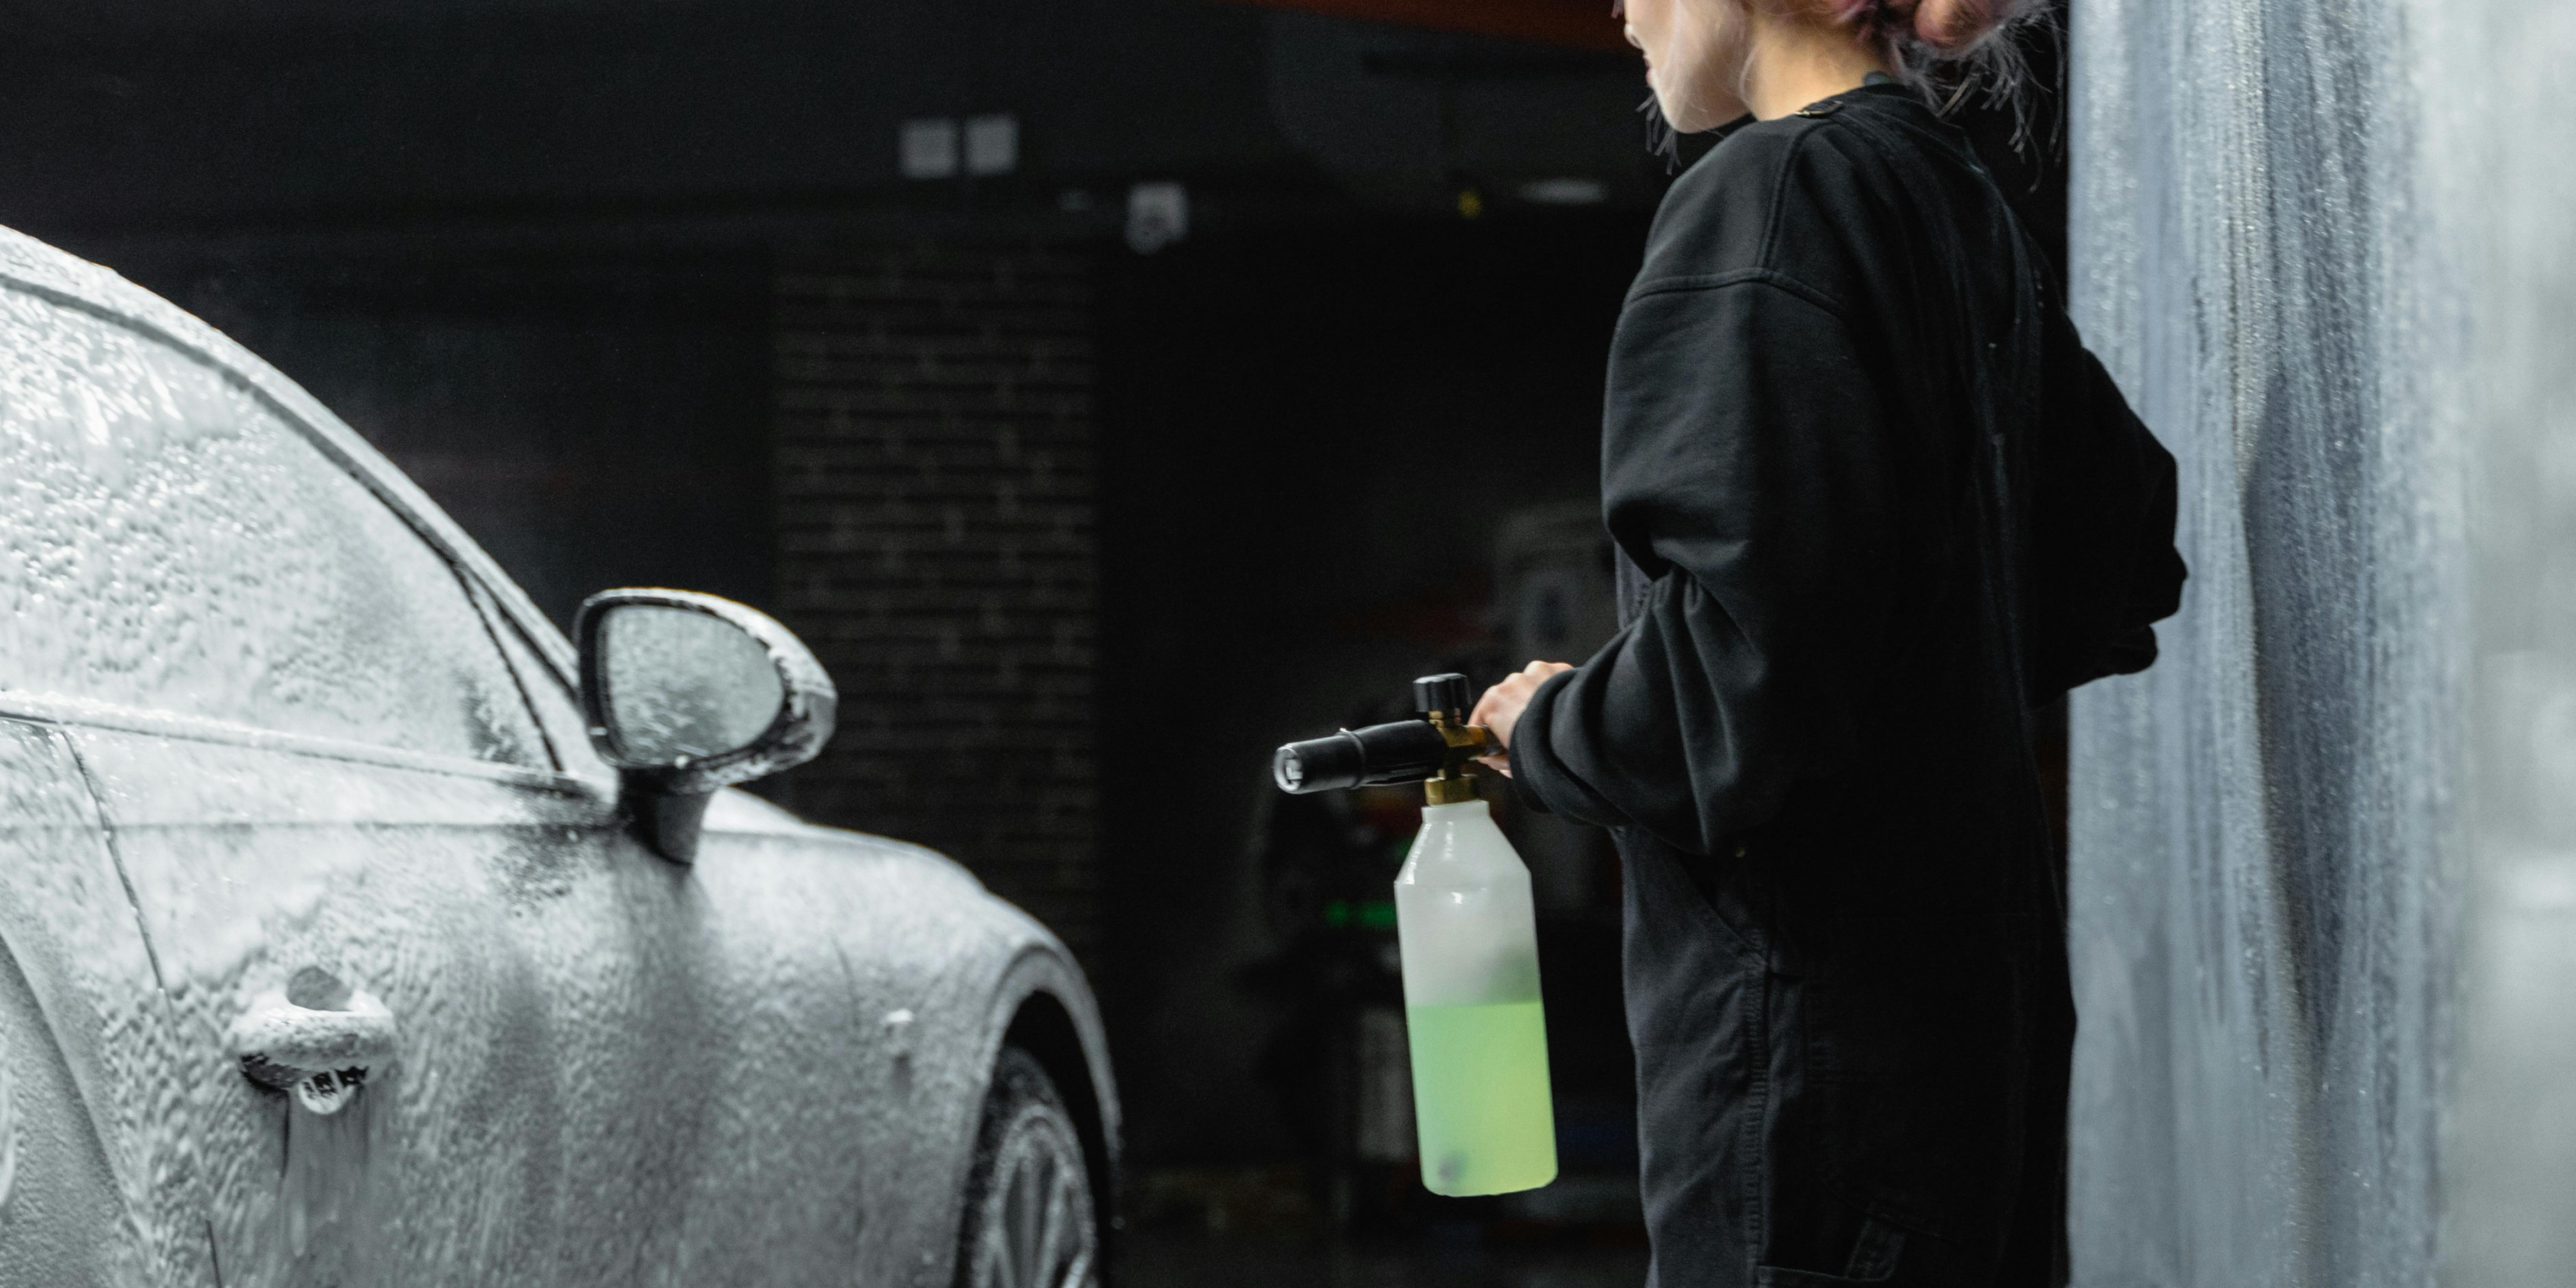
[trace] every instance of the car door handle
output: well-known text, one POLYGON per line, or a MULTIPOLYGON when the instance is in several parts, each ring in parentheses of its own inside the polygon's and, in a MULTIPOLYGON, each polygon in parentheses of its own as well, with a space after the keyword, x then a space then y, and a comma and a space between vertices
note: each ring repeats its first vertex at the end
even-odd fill
POLYGON ((396 1030, 392 1014, 377 998, 318 967, 299 968, 285 988, 264 994, 230 1027, 229 1042, 246 1076, 263 1087, 290 1092, 301 1105, 317 1114, 330 1115, 345 1107, 375 1071, 389 1063, 395 1052, 396 1030))

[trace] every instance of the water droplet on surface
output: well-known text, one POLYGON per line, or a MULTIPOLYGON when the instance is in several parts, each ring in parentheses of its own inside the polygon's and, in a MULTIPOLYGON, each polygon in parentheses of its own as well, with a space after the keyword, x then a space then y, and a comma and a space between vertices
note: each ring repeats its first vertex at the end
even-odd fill
MULTIPOLYGON (((305 1106, 304 1091, 310 1080, 299 1084, 287 1110, 285 1163, 268 1254, 271 1282, 285 1282, 288 1264, 320 1253, 327 1237, 357 1223, 369 1197, 373 1109, 361 1098, 348 1113, 315 1113, 305 1106)), ((351 1253, 362 1254, 364 1239, 340 1236, 351 1253)))
POLYGON ((293 1088, 294 1099, 306 1109, 319 1116, 335 1115, 344 1108, 364 1085, 367 1071, 363 1067, 337 1071, 322 1071, 311 1074, 297 1082, 293 1088))

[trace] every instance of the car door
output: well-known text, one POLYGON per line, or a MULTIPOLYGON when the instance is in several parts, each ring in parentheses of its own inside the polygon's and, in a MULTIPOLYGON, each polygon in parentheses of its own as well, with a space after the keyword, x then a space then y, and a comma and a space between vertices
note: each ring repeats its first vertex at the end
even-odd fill
MULTIPOLYGON (((740 1196, 753 1210, 771 1214, 835 1200, 842 1187, 825 1167, 772 1178, 744 1165, 728 1148, 741 1119, 769 1112, 766 1100, 745 1103, 744 1071, 768 1054, 734 1033, 745 1015, 775 1019, 797 994, 749 995, 727 986, 731 920, 691 866, 667 861, 644 844, 619 808, 617 774, 594 753, 570 683, 569 652, 542 622, 505 611, 479 586, 501 644, 561 768, 548 784, 522 787, 545 832, 544 875, 511 892, 510 927, 545 997, 551 1075, 556 1083, 547 1121, 565 1161, 520 1257, 518 1282, 609 1288, 665 1283, 791 1283, 744 1257, 703 1266, 692 1259, 711 1242, 698 1228, 709 1187, 740 1196)), ((811 1258, 813 1239, 769 1239, 770 1252, 811 1258)), ((846 1259, 827 1282, 846 1282, 846 1259)))
POLYGON ((205 1266, 206 1250, 201 1237, 154 1241, 100 1238, 100 1231, 145 1227, 152 1205, 152 1174, 131 1146, 156 1112, 156 1056, 169 1033, 150 959, 79 766, 59 728, 14 716, 9 688, 15 631, 5 608, 18 584, 16 561, 0 561, 0 1283, 77 1285, 183 1281, 205 1266))
MULTIPOLYGON (((558 1054, 587 1094, 565 1103, 559 1129, 585 1167, 568 1178, 567 1208, 601 1223, 596 1236, 564 1247, 545 1284, 901 1285, 930 1282, 947 1262, 924 1243, 923 1220, 948 1210, 956 1181, 910 1148, 961 1094, 936 1060, 915 1060, 917 1019, 928 1029, 984 1023, 987 1009, 970 984, 890 955, 888 940, 921 912, 918 868, 970 889, 972 880, 892 844, 879 855, 827 840, 757 798, 726 789, 711 801, 694 863, 667 860, 625 826, 580 829, 553 896, 518 917, 570 1033, 558 1054), (578 937, 583 952, 552 949, 578 937)), ((613 818, 618 776, 590 748, 566 648, 536 623, 505 622, 501 635, 530 701, 565 760, 565 792, 613 818)))
POLYGON ((130 1069, 155 1107, 125 1144, 151 1191, 144 1221, 156 1236, 203 1246, 211 1281, 460 1283, 517 1280, 516 1266, 552 1258, 565 1233, 557 1016, 515 913, 562 881, 568 836, 608 822, 564 783, 467 580, 396 510, 250 382, 205 355, 105 311, 0 283, 0 499, 20 569, 5 700, 51 723, 86 772, 157 974, 162 1033, 138 1038, 150 1055, 130 1069), (390 1018, 361 1088, 328 1114, 246 1079, 239 1044, 281 1005, 356 1014, 364 1001, 390 1018))

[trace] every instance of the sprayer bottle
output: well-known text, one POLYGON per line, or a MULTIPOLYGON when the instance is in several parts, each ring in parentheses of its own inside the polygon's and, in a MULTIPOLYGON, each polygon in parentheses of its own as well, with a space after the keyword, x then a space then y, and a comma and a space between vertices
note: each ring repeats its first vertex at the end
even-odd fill
POLYGON ((1467 764, 1492 749, 1486 729, 1466 725, 1466 677, 1452 674, 1417 679, 1414 697, 1424 717, 1281 747, 1274 766, 1278 784, 1292 793, 1420 778, 1426 794, 1423 823, 1394 886, 1423 1181, 1435 1193, 1458 1196, 1504 1193, 1544 1186, 1556 1176, 1557 1160, 1529 873, 1476 793, 1467 764))

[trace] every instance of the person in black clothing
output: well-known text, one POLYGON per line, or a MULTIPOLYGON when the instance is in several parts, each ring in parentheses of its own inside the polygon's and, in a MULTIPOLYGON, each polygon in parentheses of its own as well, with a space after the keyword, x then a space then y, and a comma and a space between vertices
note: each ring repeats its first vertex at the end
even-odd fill
POLYGON ((1924 58, 1974 48, 2007 14, 1959 0, 1629 0, 1626 17, 1663 111, 1677 129, 1727 132, 1665 197, 1612 341, 1603 438, 1604 516, 1618 551, 1622 630, 1582 665, 1538 662, 1487 691, 1472 718, 1494 730, 1529 804, 1614 830, 1625 862, 1625 1005, 1638 1062, 1643 1187, 1656 1286, 2064 1284, 2064 1120, 2074 1016, 2067 975, 2064 895, 2033 760, 2033 712, 2077 684, 2146 667, 2186 575, 2173 545, 2175 467, 2077 337, 2038 257, 1968 144, 1912 86, 1924 58))

